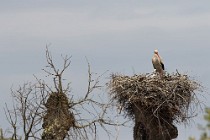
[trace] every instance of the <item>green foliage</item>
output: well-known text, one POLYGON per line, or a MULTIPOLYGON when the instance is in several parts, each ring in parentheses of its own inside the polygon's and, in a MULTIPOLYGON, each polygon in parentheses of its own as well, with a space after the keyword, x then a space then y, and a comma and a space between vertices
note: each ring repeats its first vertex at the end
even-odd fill
POLYGON ((210 108, 206 108, 205 110, 206 114, 205 113, 204 118, 207 122, 206 128, 209 130, 210 130, 210 108))
POLYGON ((193 137, 189 137, 189 140, 195 140, 195 138, 193 137))
MULTIPOLYGON (((207 123, 205 127, 200 126, 201 128, 199 129, 203 131, 201 135, 199 140, 210 140, 210 134, 209 136, 210 132, 210 108, 206 108, 205 111, 204 119, 207 123)), ((195 138, 191 137, 189 137, 189 140, 195 140, 195 138)))
POLYGON ((0 128, 0 140, 12 140, 12 138, 5 138, 3 133, 3 129, 0 128))
POLYGON ((204 116, 204 120, 207 121, 207 125, 205 127, 204 131, 201 135, 201 136, 200 140, 210 140, 210 134, 209 136, 210 126, 210 108, 206 108, 205 111, 206 114, 204 116))

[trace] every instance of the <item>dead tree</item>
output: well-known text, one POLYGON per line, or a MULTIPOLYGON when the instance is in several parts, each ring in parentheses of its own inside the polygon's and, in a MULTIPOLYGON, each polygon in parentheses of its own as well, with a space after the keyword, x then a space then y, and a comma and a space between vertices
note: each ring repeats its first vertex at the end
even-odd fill
POLYGON ((62 77, 65 70, 69 67, 71 62, 68 56, 63 57, 63 68, 60 70, 56 68, 53 61, 52 56, 47 48, 46 54, 47 64, 48 70, 44 69, 44 70, 48 75, 53 76, 54 86, 55 91, 49 88, 49 97, 46 102, 45 106, 47 110, 43 122, 43 126, 42 124, 44 130, 42 134, 42 140, 63 140, 64 138, 75 139, 89 139, 91 134, 92 139, 96 139, 97 135, 97 130, 98 124, 109 134, 108 130, 106 129, 105 125, 120 125, 115 123, 112 119, 106 116, 107 111, 112 105, 110 102, 104 104, 102 100, 98 101, 94 96, 93 98, 94 90, 100 88, 99 83, 99 79, 101 75, 96 78, 97 79, 92 79, 93 74, 91 71, 89 62, 87 60, 88 66, 88 86, 86 94, 78 100, 74 100, 68 97, 69 89, 69 82, 65 88, 63 85, 62 77), (77 108, 81 108, 87 111, 87 113, 93 115, 93 119, 89 121, 77 112, 77 108), (92 112, 87 109, 85 109, 88 105, 92 106, 95 111, 96 112, 92 112), (88 135, 88 131, 90 132, 88 135))
POLYGON ((133 119, 135 123, 133 136, 135 140, 170 140, 176 138, 178 135, 178 130, 174 123, 181 123, 186 122, 189 118, 193 116, 194 110, 191 108, 197 100, 195 90, 199 90, 201 86, 196 82, 192 80, 186 75, 182 75, 178 73, 173 74, 167 74, 161 78, 158 76, 153 76, 153 74, 146 74, 130 76, 118 75, 112 75, 110 83, 109 82, 110 93, 112 100, 116 101, 119 106, 124 109, 126 115, 133 119))
POLYGON ((69 67, 71 62, 68 56, 63 57, 63 68, 60 70, 56 68, 53 61, 52 56, 47 48, 46 55, 47 62, 49 70, 43 69, 48 75, 53 76, 54 86, 54 90, 51 88, 49 88, 49 97, 45 105, 46 109, 46 113, 44 117, 43 124, 43 128, 44 130, 42 134, 42 140, 63 140, 64 138, 75 139, 73 140, 80 139, 89 139, 91 133, 91 139, 97 139, 97 130, 98 124, 109 134, 108 130, 106 129, 105 125, 118 125, 113 120, 106 116, 107 110, 113 105, 109 102, 104 104, 102 100, 98 101, 97 99, 93 98, 94 90, 100 88, 99 83, 99 79, 101 75, 96 78, 97 79, 92 79, 93 74, 91 71, 89 62, 87 60, 88 66, 88 86, 86 94, 83 97, 76 101, 72 98, 67 97, 69 92, 70 94, 69 88, 69 84, 68 82, 67 87, 63 87, 62 78, 64 71, 69 67), (93 116, 93 119, 89 121, 77 112, 78 108, 82 109, 83 111, 86 110, 88 114, 93 116), (85 109, 87 105, 91 105, 96 112, 92 112, 87 109, 85 109), (89 130, 91 132, 88 134, 89 130))
POLYGON ((107 125, 111 125, 116 126, 124 125, 124 123, 119 124, 113 119, 108 116, 107 117, 107 113, 113 106, 112 102, 106 101, 102 98, 103 93, 96 92, 96 88, 98 90, 103 87, 99 85, 99 80, 104 75, 95 76, 91 69, 89 62, 87 60, 88 68, 88 77, 87 90, 84 95, 78 99, 73 98, 73 95, 71 95, 70 87, 70 83, 63 84, 63 74, 70 65, 71 61, 69 60, 72 58, 67 56, 63 57, 63 67, 59 70, 54 64, 52 57, 50 53, 47 48, 46 53, 47 67, 43 70, 47 73, 47 77, 53 78, 53 85, 47 84, 41 77, 41 80, 35 76, 36 82, 34 83, 29 82, 21 86, 20 86, 18 90, 12 90, 11 94, 12 93, 14 101, 14 105, 12 109, 6 106, 5 111, 7 115, 7 119, 10 124, 13 131, 12 140, 22 139, 26 140, 30 139, 55 140, 71 139, 78 140, 98 139, 97 133, 98 127, 102 128, 110 137, 110 132, 106 128, 107 125), (86 112, 89 116, 88 118, 81 113, 86 112), (23 131, 24 135, 21 135, 23 131))
POLYGON ((44 110, 43 107, 45 101, 47 96, 44 92, 44 88, 43 84, 39 83, 40 84, 33 84, 28 82, 22 85, 24 86, 20 86, 18 90, 11 90, 11 93, 14 101, 13 105, 13 109, 9 109, 6 103, 5 112, 7 119, 7 120, 10 124, 13 130, 12 135, 12 139, 15 140, 21 139, 28 140, 29 138, 40 139, 38 134, 41 129, 41 125, 40 125, 43 115, 44 110), (21 134, 18 135, 18 128, 21 134))
POLYGON ((52 58, 47 48, 46 53, 46 59, 48 64, 49 70, 42 69, 49 75, 53 76, 53 79, 55 91, 53 91, 50 87, 49 96, 45 105, 46 109, 46 112, 43 119, 43 124, 42 126, 44 130, 42 134, 42 140, 63 140, 67 135, 70 128, 74 126, 74 120, 75 122, 74 116, 69 109, 70 110, 68 97, 66 96, 66 92, 68 92, 68 88, 63 90, 62 79, 62 75, 65 70, 69 67, 70 63, 70 58, 66 57, 64 58, 64 62, 63 69, 60 71, 55 67, 52 58), (53 72, 50 71, 52 68, 53 72))

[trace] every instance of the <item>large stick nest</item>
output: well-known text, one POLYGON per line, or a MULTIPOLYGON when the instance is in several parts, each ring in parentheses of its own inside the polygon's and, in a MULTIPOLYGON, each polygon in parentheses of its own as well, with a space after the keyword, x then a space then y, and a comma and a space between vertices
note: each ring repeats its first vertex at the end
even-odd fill
POLYGON ((157 117, 163 118, 161 117, 166 116, 170 121, 174 121, 181 122, 186 121, 191 116, 193 112, 190 108, 191 103, 196 100, 195 90, 201 89, 199 83, 193 80, 191 80, 189 76, 176 73, 171 74, 165 74, 161 79, 159 75, 149 74, 143 74, 131 76, 126 76, 118 74, 114 74, 111 76, 111 80, 109 84, 110 94, 113 100, 117 101, 118 105, 122 107, 125 111, 125 114, 134 119, 134 105, 138 104, 139 108, 147 111, 149 110, 154 117, 159 118, 157 117), (159 116, 164 113, 166 115, 159 116))

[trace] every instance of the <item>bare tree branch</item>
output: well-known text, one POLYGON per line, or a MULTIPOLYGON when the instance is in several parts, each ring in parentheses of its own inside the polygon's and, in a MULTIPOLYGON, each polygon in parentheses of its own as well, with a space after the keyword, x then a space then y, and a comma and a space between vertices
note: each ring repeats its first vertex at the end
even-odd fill
POLYGON ((5 107, 7 108, 4 108, 5 113, 7 120, 12 127, 13 129, 12 139, 17 140, 17 113, 13 104, 14 117, 12 117, 12 115, 9 110, 7 105, 5 102, 5 107))
POLYGON ((24 135, 23 138, 27 140, 31 137, 36 138, 34 137, 39 137, 39 134, 41 126, 40 124, 43 116, 44 111, 43 104, 46 99, 47 94, 45 95, 43 84, 40 83, 36 84, 26 83, 22 85, 24 86, 20 86, 18 90, 14 91, 15 90, 11 90, 11 93, 15 103, 12 110, 9 110, 7 105, 6 103, 5 113, 7 117, 8 122, 9 122, 13 129, 13 134, 12 138, 16 140, 16 139, 20 139, 18 137, 22 136, 20 135, 18 136, 17 132, 17 128, 21 128, 24 135), (17 121, 19 121, 22 123, 17 124, 17 121))
POLYGON ((27 140, 30 138, 46 140, 52 139, 53 140, 61 140, 65 138, 70 139, 78 140, 82 139, 85 140, 92 139, 96 140, 98 136, 98 127, 102 128, 107 134, 110 138, 111 132, 105 126, 124 126, 125 122, 121 123, 115 122, 115 120, 109 117, 108 114, 109 111, 113 106, 112 102, 107 101, 104 97, 103 93, 97 93, 102 87, 100 84, 100 80, 104 75, 107 71, 99 76, 91 71, 91 67, 87 57, 86 60, 88 67, 88 76, 87 91, 84 92, 84 96, 77 100, 75 100, 71 94, 70 89, 70 82, 64 85, 63 84, 63 76, 64 72, 68 69, 71 63, 71 57, 61 55, 63 63, 61 69, 58 69, 54 63, 53 58, 46 45, 46 56, 47 66, 43 70, 48 76, 52 78, 54 85, 52 87, 43 80, 41 80, 35 76, 34 76, 37 82, 34 84, 29 83, 31 82, 26 83, 17 90, 11 92, 15 103, 12 110, 8 109, 7 104, 6 107, 5 112, 7 112, 7 119, 13 129, 13 135, 14 139, 18 139, 18 135, 17 128, 21 128, 24 134, 23 139, 27 140), (16 123, 21 120, 21 126, 16 123), (43 128, 44 129, 42 133, 41 139, 40 134, 43 128), (40 124, 43 122, 42 127, 40 124), (68 97, 69 93, 71 97, 68 97))

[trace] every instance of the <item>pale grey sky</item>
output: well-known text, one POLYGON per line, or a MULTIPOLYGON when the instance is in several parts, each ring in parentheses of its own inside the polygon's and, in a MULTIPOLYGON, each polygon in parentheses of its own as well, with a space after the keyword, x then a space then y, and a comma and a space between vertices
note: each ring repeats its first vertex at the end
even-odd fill
MULTIPOLYGON (((85 56, 88 58, 92 66, 93 71, 99 73, 109 70, 109 73, 116 72, 131 75, 135 69, 135 73, 144 73, 152 71, 151 57, 154 49, 158 48, 164 60, 167 72, 174 72, 177 68, 181 73, 186 73, 198 80, 206 87, 206 91, 209 92, 210 78, 209 74, 210 68, 209 58, 210 48, 210 0, 178 0, 174 1, 170 0, 163 0, 159 1, 153 0, 149 1, 135 0, 92 0, 88 1, 82 0, 65 0, 61 1, 53 0, 0 0, 0 55, 1 71, 0 108, 1 117, 0 122, 0 127, 7 128, 8 124, 5 121, 3 107, 5 102, 11 103, 10 90, 12 85, 17 86, 24 82, 33 80, 33 74, 42 75, 41 69, 45 66, 45 45, 51 43, 50 49, 55 58, 59 58, 60 54, 65 54, 72 55, 72 63, 67 76, 72 82, 73 93, 82 92, 82 89, 77 85, 82 84, 84 87, 87 79, 87 66, 85 56)), ((182 140, 187 139, 191 134, 197 137, 201 134, 197 129, 197 125, 202 118, 203 113, 199 112, 199 114, 188 127, 179 126, 179 136, 176 140, 182 140)), ((120 139, 132 139, 132 128, 121 128, 120 139)), ((207 106, 210 106, 210 96, 205 93, 206 99, 202 98, 205 102, 207 106)), ((105 140, 108 138, 100 138, 100 140, 105 140)), ((62 60, 57 60, 58 64, 62 60)), ((104 81, 108 81, 105 77, 104 81)))

